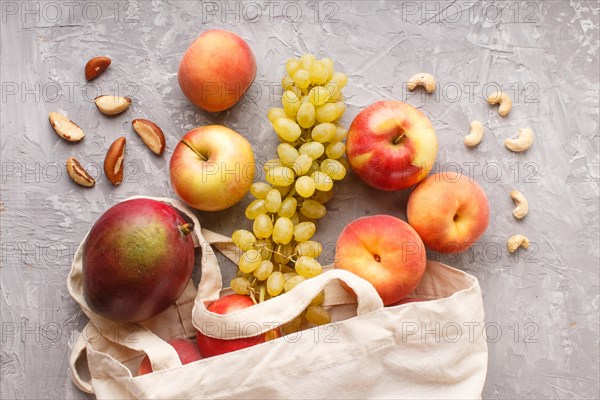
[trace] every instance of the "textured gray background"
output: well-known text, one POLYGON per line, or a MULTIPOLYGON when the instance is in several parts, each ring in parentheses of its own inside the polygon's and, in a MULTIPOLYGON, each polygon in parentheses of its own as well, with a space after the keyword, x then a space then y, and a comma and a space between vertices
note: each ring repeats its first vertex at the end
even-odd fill
MULTIPOLYGON (((1 303, 1 398, 86 398, 71 383, 67 374, 69 346, 86 319, 68 294, 65 282, 75 246, 99 215, 114 203, 135 194, 174 196, 168 178, 168 160, 179 138, 190 128, 210 123, 225 124, 246 136, 252 143, 259 161, 274 157, 277 140, 266 119, 266 110, 280 98, 279 82, 287 58, 307 51, 332 58, 348 75, 346 125, 364 107, 379 99, 398 97, 421 109, 432 120, 440 143, 437 170, 461 169, 481 183, 490 198, 492 211, 489 229, 476 247, 458 256, 430 256, 477 275, 483 290, 489 340, 489 372, 484 398, 598 398, 599 261, 598 2, 565 1, 523 2, 304 2, 264 4, 259 15, 255 3, 246 6, 233 2, 27 2, 2 1, 1 30, 1 232, 2 236, 1 303), (199 111, 187 102, 177 84, 176 69, 183 52, 199 32, 210 27, 228 28, 245 38, 254 51, 258 66, 257 80, 246 99, 232 110, 213 116, 199 111), (125 183, 114 189, 99 172, 107 146, 120 135, 128 137, 125 183), (168 137, 164 156, 155 158, 129 128, 131 119, 144 116, 160 124, 168 137), (88 134, 82 143, 72 145, 55 136, 46 118, 49 111, 62 112, 81 125, 88 134), (91 101, 96 95, 117 92, 135 99, 129 111, 112 119, 101 115, 91 101), (73 184, 64 173, 64 160, 75 155, 99 178, 96 187, 88 191, 73 184), (406 94, 403 84, 413 73, 431 71, 440 81, 436 95, 406 94), (501 118, 481 95, 498 84, 513 96, 514 106, 509 118, 501 118), (524 126, 531 126, 537 137, 532 149, 522 155, 508 152, 502 141, 524 126), (114 61, 108 72, 86 87, 82 68, 90 56, 109 55, 114 61), (461 144, 471 119, 483 120, 486 132, 482 145, 471 151, 461 144), (511 217, 512 202, 507 193, 516 187, 529 198, 530 214, 521 222, 511 217), (524 232, 533 242, 531 249, 510 257, 504 248, 506 238, 524 232)), ((329 245, 322 261, 332 261, 332 245, 343 226, 359 215, 386 213, 404 218, 408 192, 384 193, 367 188, 351 175, 336 187, 336 195, 319 227, 318 237, 329 245)), ((250 224, 243 217, 244 203, 219 213, 198 213, 205 226, 226 234, 250 224)))

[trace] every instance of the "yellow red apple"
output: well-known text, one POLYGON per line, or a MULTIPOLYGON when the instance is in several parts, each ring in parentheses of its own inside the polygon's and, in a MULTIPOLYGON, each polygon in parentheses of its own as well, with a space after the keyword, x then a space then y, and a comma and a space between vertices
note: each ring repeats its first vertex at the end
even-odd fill
MULTIPOLYGON (((210 357, 223 354, 263 343, 281 336, 279 329, 275 329, 266 333, 251 337, 227 340, 210 337, 205 335, 201 332, 197 330, 197 342, 200 352, 203 357, 210 357)), ((231 294, 220 298, 208 306, 207 310, 221 315, 230 313, 250 307, 254 304, 249 296, 235 294, 231 294)))
MULTIPOLYGON (((195 341, 190 339, 177 338, 167 341, 176 351, 183 366, 184 365, 201 359, 202 357, 195 341)), ((144 375, 153 372, 152 366, 149 357, 145 356, 141 363, 138 370, 138 375, 144 375)))
POLYGON ((454 253, 466 250, 481 237, 489 224, 489 206, 487 197, 483 189, 474 181, 468 177, 456 172, 442 172, 430 176, 418 185, 411 194, 409 198, 407 212, 408 222, 420 235, 427 247, 442 253, 454 253))
POLYGON ((217 112, 231 108, 240 100, 252 83, 256 75, 256 64, 254 56, 248 44, 240 37, 232 32, 221 30, 207 30, 200 35, 190 46, 185 53, 179 65, 178 76, 179 85, 187 98, 198 107, 209 112, 217 112))
POLYGON ((411 187, 425 178, 432 168, 436 157, 438 144, 435 132, 430 121, 422 112, 410 105, 397 100, 384 100, 372 104, 360 112, 353 121, 349 130, 346 144, 348 161, 353 171, 363 182, 377 189, 388 191, 394 191, 411 187))
POLYGON ((415 230, 407 223, 397 218, 387 215, 377 215, 358 218, 344 228, 337 242, 334 267, 347 270, 369 281, 375 288, 386 306, 396 303, 414 290, 420 282, 426 267, 426 256, 424 244, 415 230))
POLYGON ((249 142, 238 133, 226 127, 218 125, 210 125, 194 129, 187 133, 177 145, 170 160, 170 177, 173 188, 182 200, 194 208, 205 211, 216 211, 225 209, 239 202, 249 190, 254 177, 255 160, 253 151, 249 142))

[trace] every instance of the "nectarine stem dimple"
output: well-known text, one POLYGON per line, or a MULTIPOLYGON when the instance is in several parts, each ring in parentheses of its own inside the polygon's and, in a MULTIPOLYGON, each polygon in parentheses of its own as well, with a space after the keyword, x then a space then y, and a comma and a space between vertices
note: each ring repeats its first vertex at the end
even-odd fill
POLYGON ((206 157, 194 149, 189 143, 184 140, 182 140, 181 143, 182 143, 186 146, 191 150, 199 157, 204 161, 206 161, 208 160, 207 157, 206 157))
POLYGON ((376 262, 381 262, 381 257, 377 254, 376 255, 375 253, 374 258, 376 262))

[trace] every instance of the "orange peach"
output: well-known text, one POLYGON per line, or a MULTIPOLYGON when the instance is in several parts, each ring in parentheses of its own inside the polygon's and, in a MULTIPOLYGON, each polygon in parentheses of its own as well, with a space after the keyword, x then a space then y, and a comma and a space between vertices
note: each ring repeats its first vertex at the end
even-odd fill
POLYGON ((199 108, 211 112, 218 112, 231 108, 241 99, 252 83, 256 75, 256 64, 254 56, 249 46, 242 38, 231 32, 220 30, 207 30, 196 39, 186 51, 179 66, 178 75, 179 84, 186 97, 199 108))
POLYGON ((375 288, 386 306, 396 303, 409 294, 417 287, 425 270, 426 264, 425 246, 415 230, 407 223, 397 218, 387 215, 376 215, 357 219, 344 228, 338 240, 337 244, 334 267, 347 270, 369 281, 375 288))
POLYGON ((420 235, 427 247, 442 253, 454 253, 466 250, 481 237, 489 224, 489 206, 487 196, 481 187, 468 177, 456 172, 443 172, 432 175, 418 185, 410 195, 408 203, 407 215, 409 223, 420 235))
POLYGON ((430 121, 422 112, 408 104, 395 100, 387 100, 373 103, 358 114, 353 121, 348 132, 347 143, 347 157, 353 171, 365 183, 380 190, 393 191, 410 187, 424 179, 433 167, 437 152, 437 139, 430 121))

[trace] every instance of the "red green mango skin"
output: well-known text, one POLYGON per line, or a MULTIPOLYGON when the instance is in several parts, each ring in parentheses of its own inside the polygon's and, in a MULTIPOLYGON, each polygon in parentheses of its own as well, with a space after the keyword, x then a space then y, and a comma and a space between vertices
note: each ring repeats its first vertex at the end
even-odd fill
POLYGON ((191 276, 194 264, 194 246, 191 234, 185 234, 178 228, 187 223, 174 208, 162 202, 146 199, 136 199, 120 203, 107 210, 94 225, 90 231, 83 248, 83 285, 85 299, 92 311, 108 319, 121 322, 137 322, 149 319, 163 311, 176 301, 186 287, 191 276))

